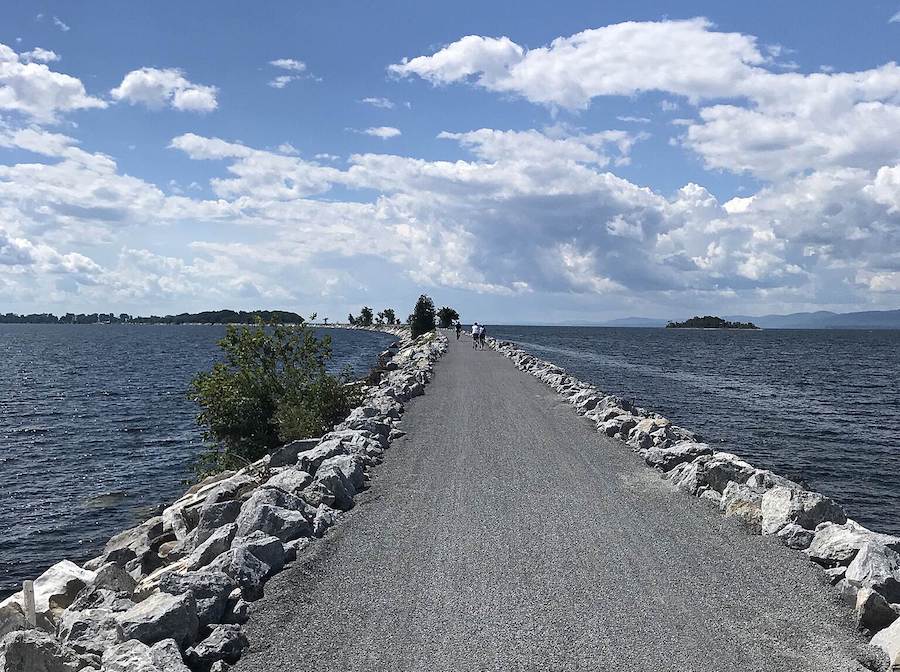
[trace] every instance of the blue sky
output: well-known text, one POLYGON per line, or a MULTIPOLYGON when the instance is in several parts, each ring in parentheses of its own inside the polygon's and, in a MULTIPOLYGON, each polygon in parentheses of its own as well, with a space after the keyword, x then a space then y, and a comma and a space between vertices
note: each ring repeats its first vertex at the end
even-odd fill
POLYGON ((696 312, 762 313, 824 308, 843 310, 898 307, 900 288, 900 71, 896 68, 900 6, 881 3, 677 3, 570 3, 498 2, 164 3, 17 3, 0 11, 0 310, 168 312, 223 307, 277 307, 340 317, 364 304, 406 310, 422 290, 481 321, 591 320, 636 314, 675 318, 696 312))

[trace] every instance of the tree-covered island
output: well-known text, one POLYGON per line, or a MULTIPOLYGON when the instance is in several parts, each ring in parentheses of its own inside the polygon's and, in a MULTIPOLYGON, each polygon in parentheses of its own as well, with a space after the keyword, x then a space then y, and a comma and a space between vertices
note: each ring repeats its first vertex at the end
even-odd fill
POLYGON ((683 322, 669 321, 665 328, 684 328, 707 329, 758 329, 760 328, 751 322, 731 322, 715 316, 707 316, 701 317, 695 316, 683 322))

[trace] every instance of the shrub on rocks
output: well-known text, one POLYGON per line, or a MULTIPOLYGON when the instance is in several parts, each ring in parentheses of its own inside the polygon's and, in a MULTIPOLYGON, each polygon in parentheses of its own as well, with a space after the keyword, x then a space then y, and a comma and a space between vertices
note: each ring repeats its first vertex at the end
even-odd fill
POLYGON ((326 365, 332 354, 330 337, 317 338, 313 330, 303 325, 295 326, 264 323, 259 319, 254 326, 229 326, 225 337, 218 342, 225 355, 225 361, 216 364, 211 371, 199 375, 193 380, 191 397, 202 406, 197 420, 205 427, 205 436, 217 446, 204 457, 199 469, 219 469, 241 466, 290 441, 321 435, 342 418, 358 403, 358 387, 348 385, 349 375, 335 377, 327 372, 326 365))

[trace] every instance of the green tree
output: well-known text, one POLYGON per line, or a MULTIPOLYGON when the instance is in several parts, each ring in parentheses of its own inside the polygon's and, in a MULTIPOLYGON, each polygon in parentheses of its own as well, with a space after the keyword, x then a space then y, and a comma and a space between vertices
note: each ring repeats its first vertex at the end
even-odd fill
POLYGON ((349 371, 337 377, 327 373, 326 366, 332 355, 331 336, 318 339, 312 329, 304 325, 294 326, 264 322, 258 318, 253 326, 229 326, 219 345, 224 354, 224 361, 216 363, 210 371, 198 374, 191 383, 190 397, 202 407, 197 420, 204 429, 204 438, 214 444, 211 451, 201 459, 198 469, 201 473, 237 467, 260 458, 268 451, 290 440, 320 436, 342 419, 357 402, 358 388, 349 384, 349 371))
POLYGON ((357 323, 361 326, 367 327, 372 326, 374 317, 373 311, 369 306, 365 306, 360 310, 360 314, 357 323))
POLYGON ((397 321, 397 319, 394 310, 390 308, 386 308, 378 313, 378 323, 381 324, 394 325, 397 321))
POLYGON ((457 311, 449 307, 443 306, 437 313, 437 318, 438 316, 441 328, 447 328, 451 326, 456 319, 457 321, 460 317, 457 311))
POLYGON ((434 304, 431 298, 424 294, 418 299, 413 312, 408 318, 408 322, 411 328, 411 334, 413 338, 433 330, 435 326, 435 309, 434 304))
POLYGON ((352 313, 351 313, 349 314, 348 315, 348 323, 351 325, 356 325, 357 323, 357 318, 354 317, 352 313))

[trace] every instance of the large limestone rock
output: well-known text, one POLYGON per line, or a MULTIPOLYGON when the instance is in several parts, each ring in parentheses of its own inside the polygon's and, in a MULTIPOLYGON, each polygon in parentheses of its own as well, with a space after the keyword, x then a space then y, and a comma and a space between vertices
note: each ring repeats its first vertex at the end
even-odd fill
POLYGON ((299 454, 312 448, 317 445, 320 439, 314 438, 293 441, 275 450, 271 455, 269 466, 275 468, 296 464, 298 459, 299 454))
POLYGON ((78 653, 89 653, 102 654, 105 650, 121 641, 114 611, 102 609, 89 609, 81 611, 67 610, 61 616, 57 631, 57 636, 60 641, 78 653))
POLYGON ((292 467, 284 470, 272 477, 266 482, 264 487, 271 488, 277 488, 293 495, 297 497, 308 484, 312 481, 312 477, 309 473, 297 468, 292 467))
POLYGON ((787 547, 797 550, 803 550, 808 548, 814 537, 814 532, 796 524, 792 523, 785 526, 778 531, 777 535, 787 547))
POLYGON ((0 640, 0 672, 77 672, 85 666, 74 651, 61 645, 55 638, 40 630, 13 631, 0 640))
MULTIPOLYGON (((38 617, 38 625, 47 629, 51 627, 53 613, 59 612, 71 605, 81 590, 95 578, 95 572, 84 569, 66 559, 52 566, 34 581, 35 605, 35 610, 38 617)), ((0 602, 0 610, 14 603, 23 607, 23 595, 20 591, 0 602)))
POLYGON ((684 442, 669 448, 662 448, 654 447, 649 449, 645 456, 645 463, 666 473, 681 463, 692 461, 702 455, 710 455, 714 452, 711 447, 704 443, 684 442))
POLYGON ((810 558, 825 566, 846 565, 850 563, 864 543, 870 542, 888 547, 896 551, 900 551, 900 538, 889 535, 876 533, 871 531, 852 520, 848 520, 843 524, 825 522, 816 527, 814 539, 807 552, 810 558))
POLYGON ((717 452, 711 455, 701 455, 691 462, 680 465, 671 471, 669 478, 675 486, 692 494, 698 494, 703 488, 709 488, 719 493, 723 493, 729 482, 744 483, 755 471, 753 467, 733 454, 722 452, 717 452))
POLYGON ((871 640, 871 644, 880 648, 887 656, 895 668, 900 666, 900 620, 895 620, 890 626, 877 633, 871 640))
POLYGON ((248 647, 249 643, 240 626, 233 624, 222 624, 213 629, 209 636, 201 642, 187 650, 186 657, 193 668, 207 669, 214 663, 221 661, 230 664, 236 663, 243 650, 248 647))
POLYGON ((182 646, 189 646, 196 638, 199 625, 196 602, 191 594, 173 595, 163 592, 155 593, 125 612, 117 615, 122 640, 136 639, 146 644, 151 644, 167 639, 173 639, 182 646))
POLYGON ((900 603, 900 554, 886 547, 870 542, 866 542, 861 546, 859 551, 848 567, 844 578, 851 584, 859 588, 869 587, 877 591, 890 603, 900 603))
POLYGON ((321 470, 327 470, 333 467, 340 471, 347 480, 353 487, 355 492, 359 492, 363 489, 365 481, 365 462, 359 455, 337 455, 323 461, 318 468, 321 470))
POLYGON ((238 529, 238 524, 232 523, 219 528, 192 552, 184 562, 185 568, 189 571, 204 567, 230 548, 238 529))
POLYGON ((303 497, 310 505, 317 507, 322 504, 342 510, 349 510, 353 505, 353 499, 356 493, 356 489, 344 473, 340 466, 332 464, 318 469, 312 483, 303 493, 303 497))
POLYGON ((276 537, 268 535, 261 531, 256 531, 247 536, 237 539, 234 546, 243 548, 269 567, 268 576, 281 570, 285 562, 285 545, 276 537))
POLYGON ((224 616, 229 596, 237 586, 237 582, 222 571, 197 571, 193 572, 168 574, 160 580, 160 591, 173 595, 180 595, 189 594, 194 598, 200 628, 204 628, 213 624, 221 622, 224 616))
POLYGON ((872 632, 876 632, 888 626, 896 620, 900 614, 894 610, 883 596, 871 588, 866 587, 858 589, 855 608, 859 627, 867 629, 872 632))
POLYGON ((248 600, 258 599, 262 594, 262 585, 271 572, 271 567, 260 560, 245 546, 237 545, 220 556, 208 566, 207 571, 219 571, 223 572, 236 581, 240 588, 242 596, 248 600))
POLYGON ((168 639, 149 646, 137 640, 130 640, 109 649, 104 653, 102 658, 103 672, 191 672, 183 662, 177 643, 172 640, 168 639))
POLYGON ((163 517, 156 516, 133 528, 124 531, 112 537, 105 546, 99 564, 104 564, 108 562, 113 562, 123 567, 129 561, 141 556, 150 549, 152 541, 162 535, 164 531, 163 517))
POLYGON ((763 490, 732 481, 725 487, 719 506, 726 517, 735 517, 741 520, 753 534, 760 534, 762 517, 761 506, 763 490))
POLYGON ((220 528, 230 523, 234 523, 241 509, 241 502, 234 499, 222 502, 204 505, 201 510, 197 526, 194 533, 194 544, 201 545, 220 528))
POLYGON ((776 486, 765 493, 762 502, 762 533, 766 535, 775 534, 785 526, 794 523, 811 530, 821 523, 829 521, 842 524, 847 521, 846 515, 842 509, 830 499, 819 493, 776 486))
POLYGON ((237 537, 246 536, 257 530, 278 538, 284 542, 303 536, 308 536, 313 532, 311 523, 316 511, 300 498, 275 488, 260 488, 244 503, 237 521, 237 537))
POLYGON ((298 468, 310 474, 315 474, 318 467, 323 461, 336 455, 344 454, 347 452, 347 448, 341 439, 334 438, 324 440, 314 447, 299 454, 296 464, 298 468))
POLYGON ((0 608, 0 639, 11 632, 29 629, 29 625, 26 618, 22 607, 17 602, 11 602, 0 608))

